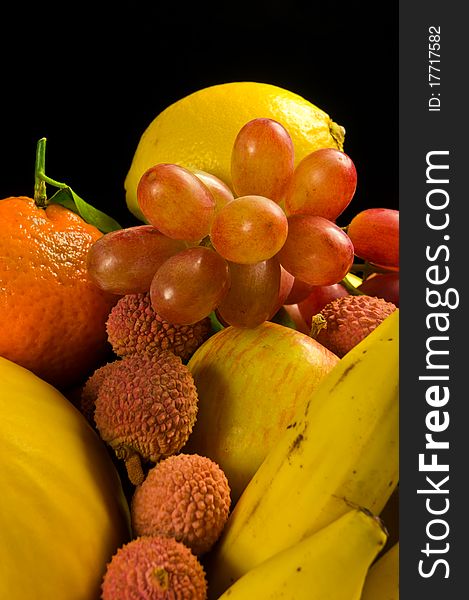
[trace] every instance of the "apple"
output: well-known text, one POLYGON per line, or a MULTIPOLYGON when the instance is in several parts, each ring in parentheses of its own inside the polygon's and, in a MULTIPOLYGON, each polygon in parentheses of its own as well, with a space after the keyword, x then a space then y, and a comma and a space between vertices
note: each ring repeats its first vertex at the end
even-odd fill
POLYGON ((196 424, 183 451, 195 453, 211 458, 223 469, 230 483, 232 502, 235 503, 269 451, 294 415, 296 407, 311 398, 319 382, 339 361, 338 357, 310 337, 293 329, 271 322, 265 322, 258 327, 251 329, 229 327, 215 334, 196 350, 188 364, 195 381, 199 397, 198 414, 196 424))

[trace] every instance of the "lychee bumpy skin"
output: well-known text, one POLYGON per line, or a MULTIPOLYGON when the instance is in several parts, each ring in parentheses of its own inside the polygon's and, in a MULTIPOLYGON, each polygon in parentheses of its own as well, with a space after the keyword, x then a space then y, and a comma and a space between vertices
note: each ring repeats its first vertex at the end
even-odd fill
POLYGON ((230 506, 230 489, 226 476, 220 467, 209 458, 195 454, 179 454, 165 459, 150 470, 144 482, 135 490, 131 505, 132 525, 135 535, 167 535, 185 543, 197 556, 206 553, 215 543, 222 531, 228 517, 230 506))
POLYGON ((366 295, 349 295, 333 300, 328 304, 316 315, 312 319, 311 336, 328 349, 341 358, 377 327, 386 317, 396 310, 395 305, 380 298, 366 295))
POLYGON ((174 325, 163 319, 152 307, 149 293, 124 295, 112 309, 108 318, 106 326, 109 343, 116 354, 121 357, 137 353, 153 353, 163 350, 169 350, 186 362, 199 346, 212 334, 211 320, 207 317, 191 325, 174 325))
POLYGON ((170 351, 163 351, 152 355, 138 354, 123 358, 117 362, 99 388, 94 416, 96 425, 103 440, 113 448, 117 457, 124 460, 130 481, 136 486, 145 479, 141 461, 154 463, 179 451, 186 442, 193 428, 197 414, 198 395, 192 375, 186 365, 170 351))

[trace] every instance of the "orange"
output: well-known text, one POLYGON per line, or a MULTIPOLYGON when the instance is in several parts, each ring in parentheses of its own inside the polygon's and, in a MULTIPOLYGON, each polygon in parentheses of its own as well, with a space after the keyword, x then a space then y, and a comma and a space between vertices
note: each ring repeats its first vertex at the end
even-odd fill
POLYGON ((56 387, 63 389, 80 383, 108 353, 105 323, 111 308, 118 298, 102 293, 89 278, 86 267, 86 256, 91 244, 102 235, 98 229, 88 224, 78 215, 59 205, 50 205, 45 209, 37 207, 33 199, 26 197, 11 197, 0 200, 0 355, 26 368, 56 387))

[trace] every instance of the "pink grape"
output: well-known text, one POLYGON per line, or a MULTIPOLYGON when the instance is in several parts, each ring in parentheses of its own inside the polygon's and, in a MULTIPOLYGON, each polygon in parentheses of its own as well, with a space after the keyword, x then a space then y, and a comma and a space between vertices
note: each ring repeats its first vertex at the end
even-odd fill
POLYGON ((313 286, 300 281, 292 275, 281 266, 281 278, 278 310, 282 306, 297 304, 300 300, 306 297, 313 286))
POLYGON ((362 292, 368 295, 379 297, 394 304, 399 308, 399 272, 391 272, 393 273, 374 274, 366 279, 358 288, 362 292))
POLYGON ((353 217, 347 229, 348 234, 353 243, 356 256, 374 264, 393 269, 399 269, 399 210, 383 208, 370 208, 362 211, 353 217))
POLYGON ((294 147, 291 137, 283 125, 269 118, 256 118, 244 125, 237 135, 233 146, 231 160, 231 172, 233 188, 237 196, 254 195, 264 196, 278 203, 283 199, 286 187, 292 175, 294 167, 294 147))
POLYGON ((277 310, 283 305, 291 292, 293 285, 295 280, 293 276, 289 273, 281 266, 280 268, 281 272, 279 292, 278 302, 278 306, 277 310))
POLYGON ((230 274, 227 262, 213 250, 207 247, 197 246, 185 250, 168 259, 157 271, 152 281, 150 289, 150 295, 153 308, 162 318, 175 325, 188 325, 197 322, 210 314, 225 296, 230 286, 230 274))
POLYGON ((334 148, 324 148, 315 151, 304 157, 296 167, 286 192, 285 205, 287 214, 308 214, 320 216, 333 221, 344 211, 351 201, 355 193, 357 184, 357 172, 354 164, 348 155, 334 148))
POLYGON ((312 287, 310 294, 298 304, 299 311, 307 325, 311 328, 312 317, 320 312, 328 303, 337 298, 349 295, 349 293, 345 287, 339 283, 325 286, 316 286, 312 287))
POLYGON ((288 305, 284 305, 283 309, 293 323, 296 330, 307 335, 309 335, 311 331, 311 327, 308 327, 301 314, 298 307, 298 304, 290 304, 288 305))
POLYGON ((332 222, 320 216, 304 215, 293 215, 288 217, 288 234, 286 242, 278 253, 278 257, 282 266, 295 277, 312 285, 330 285, 340 282, 348 272, 353 262, 354 255, 352 242, 345 232, 332 222))
POLYGON ((217 311, 222 321, 236 327, 251 328, 256 327, 273 316, 276 312, 280 283, 280 266, 277 259, 274 257, 265 261, 250 265, 243 265, 235 263, 229 263, 231 285, 227 294, 218 306, 217 311))
POLYGON ((293 278, 293 284, 289 294, 286 299, 285 302, 286 305, 290 305, 297 304, 307 297, 311 292, 314 287, 312 285, 302 281, 296 278, 293 278))
POLYGON ((244 264, 254 264, 270 258, 278 252, 287 238, 288 226, 285 214, 278 204, 267 198, 260 196, 251 195, 239 197, 228 203, 215 215, 211 229, 210 236, 212 244, 219 254, 229 261, 244 264))
POLYGON ((228 202, 234 199, 233 192, 221 179, 210 173, 200 170, 194 170, 193 172, 207 187, 210 191, 215 201, 215 211, 219 210, 228 202))
POLYGON ((140 225, 110 232, 104 235, 91 246, 87 256, 87 269, 91 278, 97 286, 104 290, 117 295, 148 292, 154 275, 158 268, 169 258, 186 248, 186 244, 182 241, 168 238, 151 225, 140 225))
POLYGON ((215 201, 209 189, 195 174, 183 167, 174 164, 160 163, 147 170, 140 179, 137 189, 138 204, 146 220, 167 236, 176 239, 197 242, 204 238, 209 232, 215 211, 215 201))

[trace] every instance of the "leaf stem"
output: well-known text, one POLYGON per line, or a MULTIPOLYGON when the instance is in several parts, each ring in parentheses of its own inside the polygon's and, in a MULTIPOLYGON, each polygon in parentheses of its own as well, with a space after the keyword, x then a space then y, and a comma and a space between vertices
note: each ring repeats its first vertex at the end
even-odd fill
POLYGON ((41 208, 45 208, 50 204, 59 204, 78 214, 88 223, 95 226, 104 233, 122 228, 118 222, 101 211, 86 202, 81 198, 66 184, 53 179, 49 177, 45 174, 45 165, 46 137, 39 139, 36 150, 34 193, 34 200, 37 207, 41 208), (47 196, 47 184, 60 190, 55 192, 50 199, 47 196))
POLYGON ((44 174, 42 174, 42 179, 45 183, 61 189, 69 188, 69 186, 68 185, 57 181, 49 177, 44 174))
POLYGON ((35 194, 34 198, 38 206, 46 206, 48 203, 46 192, 46 184, 47 184, 60 189, 64 189, 70 187, 66 184, 55 180, 49 177, 45 173, 45 155, 47 138, 41 138, 37 144, 35 170, 35 194))

